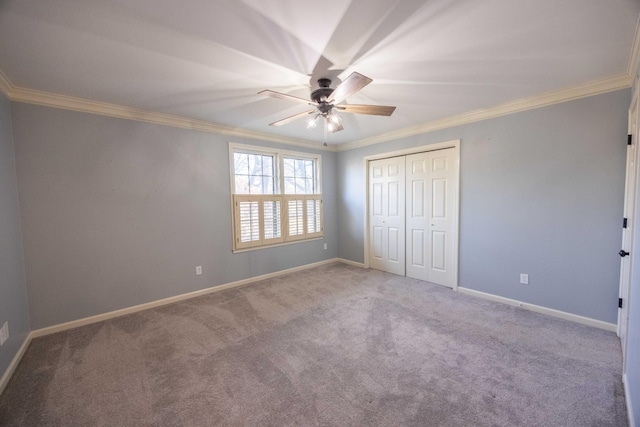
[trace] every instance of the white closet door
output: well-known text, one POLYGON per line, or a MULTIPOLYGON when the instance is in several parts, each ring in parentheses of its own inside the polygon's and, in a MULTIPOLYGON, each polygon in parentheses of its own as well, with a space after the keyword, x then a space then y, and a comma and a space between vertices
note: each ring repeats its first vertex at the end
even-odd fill
POLYGON ((455 286, 457 264, 455 257, 455 221, 457 177, 455 149, 447 149, 410 155, 406 159, 406 200, 407 204, 406 225, 406 276, 451 287, 455 286))
POLYGON ((429 188, 427 197, 430 203, 428 211, 429 241, 429 262, 428 281, 450 287, 455 287, 457 265, 456 254, 456 233, 455 233, 457 205, 456 191, 457 185, 457 163, 454 148, 429 152, 428 160, 429 188))
POLYGON ((458 173, 456 151, 452 148, 405 156, 369 161, 369 264, 373 268, 454 288, 457 278, 456 226, 458 173))
POLYGON ((430 198, 429 165, 429 154, 425 152, 406 156, 406 276, 427 281, 429 280, 430 254, 429 204, 430 198))
POLYGON ((405 275, 405 157, 396 157, 369 162, 369 189, 370 267, 400 275, 405 275))

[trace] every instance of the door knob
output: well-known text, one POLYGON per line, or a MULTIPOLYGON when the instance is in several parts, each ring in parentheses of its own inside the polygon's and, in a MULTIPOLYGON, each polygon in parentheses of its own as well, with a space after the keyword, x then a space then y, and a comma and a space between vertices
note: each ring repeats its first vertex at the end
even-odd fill
POLYGON ((629 252, 622 250, 620 250, 618 254, 622 257, 624 257, 630 254, 629 253, 629 252))

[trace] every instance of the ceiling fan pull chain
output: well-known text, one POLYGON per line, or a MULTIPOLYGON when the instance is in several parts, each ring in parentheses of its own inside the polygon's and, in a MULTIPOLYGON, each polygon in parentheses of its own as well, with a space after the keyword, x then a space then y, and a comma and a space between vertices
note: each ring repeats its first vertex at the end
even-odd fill
POLYGON ((328 124, 326 120, 325 119, 323 128, 324 130, 324 142, 323 146, 327 147, 327 130, 328 124))

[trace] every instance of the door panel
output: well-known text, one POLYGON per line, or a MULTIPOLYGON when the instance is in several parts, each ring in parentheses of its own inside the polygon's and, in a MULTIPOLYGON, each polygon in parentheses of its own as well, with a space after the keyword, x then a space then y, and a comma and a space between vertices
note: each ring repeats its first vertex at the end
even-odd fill
POLYGON ((414 218, 424 218, 424 209, 425 205, 424 200, 424 180, 412 180, 413 187, 411 193, 411 204, 412 202, 411 216, 414 218))
POLYGON ((445 272, 447 268, 445 256, 446 252, 446 234, 437 230, 432 233, 432 248, 431 252, 432 256, 431 265, 432 270, 437 270, 441 272, 445 272))
POLYGON ((407 259, 411 261, 407 266, 407 276, 451 287, 455 286, 457 264, 454 259, 455 255, 455 235, 454 231, 456 206, 455 190, 457 185, 457 167, 454 148, 421 153, 407 156, 407 181, 411 184, 407 189, 407 219, 406 224, 407 244, 407 259), (418 245, 418 237, 422 241, 418 245))
POLYGON ((407 206, 406 233, 408 242, 407 249, 407 259, 406 276, 428 281, 428 270, 430 263, 430 242, 428 222, 428 213, 430 209, 428 184, 429 170, 428 153, 421 153, 407 156, 407 178, 406 200, 407 206))
POLYGON ((388 182, 388 198, 387 202, 388 210, 388 217, 399 217, 401 210, 404 215, 404 209, 401 209, 400 202, 400 195, 399 182, 395 181, 396 182, 388 182))
POLYGON ((405 157, 399 157, 373 161, 369 163, 370 225, 370 267, 400 275, 405 275, 405 157))
POLYGON ((373 207, 372 211, 374 216, 379 216, 383 215, 383 199, 382 201, 383 193, 383 187, 382 183, 375 183, 373 186, 372 196, 373 200, 373 207))
POLYGON ((432 207, 429 222, 431 240, 431 263, 428 275, 429 281, 450 287, 455 287, 457 264, 455 249, 456 244, 455 239, 455 212, 457 212, 457 202, 456 193, 458 172, 454 149, 438 150, 429 153, 430 172, 429 176, 431 193, 429 199, 432 207))
POLYGON ((445 171, 449 165, 447 161, 447 160, 446 156, 439 156, 434 158, 433 158, 431 163, 432 167, 431 170, 432 172, 445 171))
POLYGON ((424 230, 412 230, 411 241, 410 240, 411 247, 410 256, 411 262, 411 266, 425 268, 424 248, 425 236, 424 230))
POLYGON ((432 182, 433 189, 432 190, 432 218, 442 219, 446 219, 447 211, 447 179, 433 179, 432 182))
POLYGON ((396 264, 400 261, 401 255, 403 251, 399 246, 400 241, 399 234, 399 229, 390 227, 388 230, 388 246, 387 250, 388 256, 388 261, 396 264))
POLYGON ((372 246, 373 244, 372 253, 373 257, 379 260, 383 260, 383 238, 382 240, 383 231, 382 227, 374 226, 372 234, 372 246))

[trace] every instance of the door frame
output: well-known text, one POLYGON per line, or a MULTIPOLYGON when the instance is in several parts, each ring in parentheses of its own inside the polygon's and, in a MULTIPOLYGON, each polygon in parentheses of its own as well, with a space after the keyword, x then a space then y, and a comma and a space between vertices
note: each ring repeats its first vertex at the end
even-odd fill
POLYGON ((458 280, 459 256, 459 223, 460 201, 460 139, 448 141, 393 151, 376 154, 363 157, 364 172, 364 192, 365 196, 364 217, 364 268, 370 268, 369 233, 369 162, 386 158, 416 154, 424 152, 453 148, 454 150, 457 169, 457 185, 455 189, 455 196, 456 208, 454 212, 454 283, 453 290, 456 291, 459 285, 458 280))

